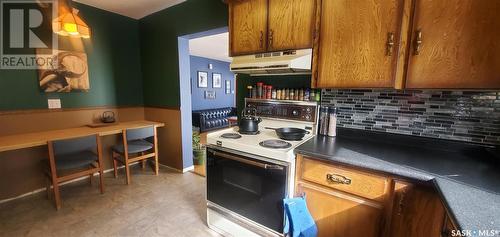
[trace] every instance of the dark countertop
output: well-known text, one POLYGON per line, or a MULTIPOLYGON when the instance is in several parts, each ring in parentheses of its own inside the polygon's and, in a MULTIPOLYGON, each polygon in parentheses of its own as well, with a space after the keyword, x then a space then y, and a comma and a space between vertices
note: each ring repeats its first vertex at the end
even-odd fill
POLYGON ((468 143, 448 141, 444 140, 349 129, 338 129, 338 136, 334 138, 319 136, 312 138, 295 149, 295 153, 310 156, 317 159, 326 160, 376 171, 425 182, 432 182, 441 196, 451 215, 462 230, 500 230, 500 152, 495 147, 481 146, 468 143))

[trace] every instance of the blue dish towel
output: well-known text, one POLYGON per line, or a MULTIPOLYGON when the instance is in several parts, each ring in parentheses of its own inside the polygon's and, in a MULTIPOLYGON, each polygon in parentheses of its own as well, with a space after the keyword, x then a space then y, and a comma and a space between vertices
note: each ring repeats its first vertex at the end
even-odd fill
POLYGON ((291 234, 288 236, 297 237, 316 237, 318 231, 315 223, 307 208, 305 197, 299 197, 295 198, 287 198, 283 200, 285 212, 285 219, 284 234, 291 234))

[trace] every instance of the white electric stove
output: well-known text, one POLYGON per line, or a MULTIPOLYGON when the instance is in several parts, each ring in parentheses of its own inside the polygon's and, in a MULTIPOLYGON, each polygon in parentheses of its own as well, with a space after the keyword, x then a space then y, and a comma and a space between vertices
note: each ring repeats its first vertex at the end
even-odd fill
POLYGON ((213 145, 261 156, 287 162, 292 162, 296 159, 293 153, 294 148, 298 146, 314 136, 314 132, 311 124, 300 122, 295 122, 271 119, 269 118, 262 118, 262 122, 259 125, 259 133, 255 135, 238 134, 239 127, 234 127, 207 134, 207 143, 213 145), (300 141, 286 141, 279 138, 274 130, 270 129, 266 129, 266 127, 273 128, 291 127, 304 129, 309 128, 310 133, 305 135, 300 141), (259 143, 271 140, 282 140, 282 141, 290 144, 290 147, 284 148, 280 148, 264 147, 259 143), (237 134, 241 136, 238 139, 228 134, 237 134), (224 138, 224 134, 229 135, 228 138, 224 138))
POLYGON ((319 108, 316 102, 246 99, 245 104, 247 108, 255 109, 256 113, 263 120, 259 125, 259 132, 254 135, 240 134, 238 126, 209 133, 207 137, 207 220, 209 227, 226 236, 283 236, 284 212, 282 202, 284 198, 293 196, 294 190, 295 158, 293 150, 316 134, 319 108), (282 128, 291 127, 304 129, 310 132, 298 141, 286 141, 279 138, 274 130, 266 128, 282 128))

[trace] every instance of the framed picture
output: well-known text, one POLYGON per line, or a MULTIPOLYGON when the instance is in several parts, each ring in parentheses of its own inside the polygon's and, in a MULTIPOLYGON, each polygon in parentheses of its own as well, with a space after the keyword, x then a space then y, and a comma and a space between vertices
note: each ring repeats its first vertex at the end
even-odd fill
POLYGON ((219 73, 214 73, 212 74, 213 84, 213 88, 221 88, 222 86, 222 75, 219 73))
POLYGON ((208 72, 202 71, 198 71, 198 88, 207 88, 208 86, 208 72))
MULTIPOLYGON (((54 63, 38 68, 38 77, 40 89, 45 92, 87 92, 90 88, 88 69, 87 57, 86 53, 73 51, 52 50, 51 58, 54 63)), ((37 54, 41 54, 43 53, 42 49, 37 50, 37 54)))
POLYGON ((205 99, 216 99, 216 92, 214 91, 205 91, 205 99))
POLYGON ((231 94, 231 82, 228 80, 226 80, 225 83, 226 84, 225 89, 225 93, 227 94, 231 94))

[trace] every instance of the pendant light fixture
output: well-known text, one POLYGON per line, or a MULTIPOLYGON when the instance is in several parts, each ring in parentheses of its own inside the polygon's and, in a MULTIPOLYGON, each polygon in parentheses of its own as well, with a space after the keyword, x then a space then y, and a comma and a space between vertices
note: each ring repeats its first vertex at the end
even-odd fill
POLYGON ((91 32, 89 27, 78 15, 78 10, 72 7, 70 3, 71 0, 58 0, 58 17, 53 20, 52 23, 53 32, 60 35, 65 36, 86 38, 90 38, 91 32))

